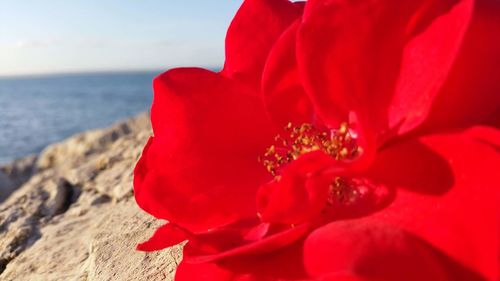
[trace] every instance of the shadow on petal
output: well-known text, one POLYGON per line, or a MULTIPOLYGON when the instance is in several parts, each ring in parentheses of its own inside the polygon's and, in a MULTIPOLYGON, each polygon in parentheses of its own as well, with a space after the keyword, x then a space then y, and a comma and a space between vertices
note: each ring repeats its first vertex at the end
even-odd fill
POLYGON ((375 162, 368 173, 370 178, 377 182, 383 183, 389 187, 397 188, 404 188, 421 193, 437 195, 446 193, 454 184, 454 177, 453 172, 446 160, 426 146, 415 140, 411 140, 390 145, 378 152, 375 162))
MULTIPOLYGON (((333 276, 350 272, 354 275, 370 280, 379 280, 394 281, 398 280, 417 281, 425 280, 442 281, 460 280, 481 281, 486 279, 473 271, 461 265, 423 240, 395 226, 368 218, 357 220, 335 222, 318 229, 309 235, 304 243, 304 264, 308 273, 313 277, 333 276)), ((337 280, 334 278, 325 280, 337 280)))

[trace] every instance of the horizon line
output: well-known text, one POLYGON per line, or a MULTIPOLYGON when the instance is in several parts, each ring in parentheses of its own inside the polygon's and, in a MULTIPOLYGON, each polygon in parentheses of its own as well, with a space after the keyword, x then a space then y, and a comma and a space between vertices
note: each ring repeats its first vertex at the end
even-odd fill
POLYGON ((222 69, 222 66, 168 66, 163 69, 157 68, 147 68, 125 69, 106 69, 84 70, 76 70, 60 71, 37 73, 38 72, 28 73, 2 74, 0 74, 0 79, 23 78, 40 78, 58 76, 65 76, 93 74, 122 73, 134 73, 157 72, 159 74, 174 68, 193 67, 198 67, 206 69, 213 71, 218 71, 222 69))

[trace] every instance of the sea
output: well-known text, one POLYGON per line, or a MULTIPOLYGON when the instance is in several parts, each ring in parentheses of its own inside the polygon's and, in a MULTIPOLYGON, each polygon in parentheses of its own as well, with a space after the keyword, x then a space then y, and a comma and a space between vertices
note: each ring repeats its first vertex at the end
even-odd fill
POLYGON ((0 164, 5 164, 15 159, 41 152, 47 145, 64 139, 76 133, 91 129, 105 127, 125 118, 133 116, 149 109, 152 99, 152 79, 161 72, 152 70, 151 72, 90 73, 23 77, 0 77, 0 164))

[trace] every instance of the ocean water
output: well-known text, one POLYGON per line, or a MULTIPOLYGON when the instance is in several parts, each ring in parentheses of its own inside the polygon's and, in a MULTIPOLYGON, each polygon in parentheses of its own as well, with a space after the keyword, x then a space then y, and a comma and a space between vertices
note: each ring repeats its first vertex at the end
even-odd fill
POLYGON ((60 75, 33 77, 0 78, 0 163, 6 163, 14 159, 40 152, 43 148, 52 143, 66 138, 78 132, 106 126, 149 109, 152 98, 152 80, 159 72, 132 72, 128 73, 104 73, 60 75))

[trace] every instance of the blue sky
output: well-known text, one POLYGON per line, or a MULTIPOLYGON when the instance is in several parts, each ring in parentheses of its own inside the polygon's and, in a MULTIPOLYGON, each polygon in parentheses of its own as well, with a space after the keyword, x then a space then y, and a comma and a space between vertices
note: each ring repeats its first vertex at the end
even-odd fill
POLYGON ((195 66, 214 67, 222 65, 224 54, 224 40, 226 29, 242 0, 222 0, 216 1, 196 0, 16 0, 0 0, 0 75, 14 75, 117 70, 163 69, 175 66, 195 66))

